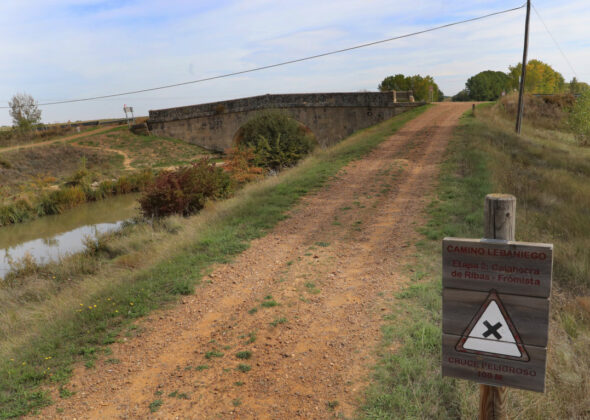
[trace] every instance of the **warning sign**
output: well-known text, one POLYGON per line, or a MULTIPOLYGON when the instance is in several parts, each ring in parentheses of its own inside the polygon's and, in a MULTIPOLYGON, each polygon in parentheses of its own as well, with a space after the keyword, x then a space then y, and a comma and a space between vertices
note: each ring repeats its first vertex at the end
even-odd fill
POLYGON ((484 384, 498 386, 509 386, 541 392, 545 389, 546 355, 551 284, 553 245, 547 244, 484 239, 444 238, 443 243, 443 313, 442 368, 443 375, 472 380, 484 384))
POLYGON ((495 290, 493 290, 484 303, 467 328, 464 334, 457 344, 456 349, 461 352, 469 352, 477 354, 482 354, 515 360, 529 361, 529 357, 523 345, 518 333, 495 290))

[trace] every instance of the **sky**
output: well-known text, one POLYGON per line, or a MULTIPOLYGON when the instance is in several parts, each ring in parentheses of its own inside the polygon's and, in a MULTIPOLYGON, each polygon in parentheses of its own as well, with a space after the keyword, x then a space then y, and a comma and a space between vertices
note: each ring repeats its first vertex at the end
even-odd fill
MULTIPOLYGON (((522 5, 524 0, 473 0, 469 2, 450 0, 337 0, 242 0, 1 0, 0 5, 0 107, 5 106, 15 93, 28 93, 40 103, 105 95, 189 81, 281 62, 405 34, 522 5)), ((374 91, 386 76, 397 74, 432 76, 446 95, 454 95, 463 88, 468 78, 484 70, 506 71, 522 59, 525 8, 517 11, 416 36, 314 60, 238 76, 157 91, 99 100, 41 107, 44 123, 124 117, 123 105, 133 106, 136 115, 147 115, 150 110, 274 93, 374 91)), ((590 38, 587 30, 590 19, 589 0, 573 0, 567 3, 539 0, 532 3, 570 61, 571 67, 555 45, 535 12, 531 11, 529 57, 548 63, 568 81, 577 73, 578 80, 590 82, 590 38)), ((0 109, 0 125, 11 125, 8 109, 0 109)))

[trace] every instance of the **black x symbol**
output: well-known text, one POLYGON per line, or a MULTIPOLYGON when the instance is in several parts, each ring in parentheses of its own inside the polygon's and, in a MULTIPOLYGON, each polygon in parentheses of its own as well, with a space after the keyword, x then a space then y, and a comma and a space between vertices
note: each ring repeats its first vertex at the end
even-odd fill
POLYGON ((487 338, 489 335, 493 334, 496 338, 497 339, 501 339, 502 337, 497 331, 502 325, 500 322, 496 323, 493 327, 488 321, 484 321, 483 323, 488 329, 487 331, 483 333, 483 336, 487 338))

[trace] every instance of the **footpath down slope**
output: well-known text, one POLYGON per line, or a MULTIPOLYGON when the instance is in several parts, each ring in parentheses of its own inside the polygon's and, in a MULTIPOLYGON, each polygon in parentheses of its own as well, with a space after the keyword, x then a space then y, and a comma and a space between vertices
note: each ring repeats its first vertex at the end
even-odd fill
POLYGON ((197 288, 195 295, 184 297, 182 303, 171 309, 153 314, 138 322, 138 336, 112 345, 112 355, 96 363, 95 369, 77 368, 68 387, 76 393, 41 412, 39 418, 115 419, 144 418, 181 419, 327 419, 337 415, 352 416, 362 400, 364 387, 369 383, 375 347, 379 343, 381 320, 393 300, 392 294, 406 283, 404 274, 412 259, 415 230, 438 173, 438 165, 454 127, 471 104, 443 103, 435 106, 406 125, 366 157, 347 166, 322 190, 305 198, 269 235, 253 242, 250 248, 229 264, 217 266, 209 277, 210 283, 197 288))

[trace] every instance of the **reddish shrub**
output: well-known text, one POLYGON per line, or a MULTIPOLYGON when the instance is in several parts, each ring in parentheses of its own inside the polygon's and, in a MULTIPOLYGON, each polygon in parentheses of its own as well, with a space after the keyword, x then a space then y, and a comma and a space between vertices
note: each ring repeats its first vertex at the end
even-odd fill
POLYGON ((164 171, 159 174, 151 185, 147 187, 143 195, 139 200, 143 215, 150 217, 161 217, 173 214, 181 214, 186 216, 197 212, 203 208, 207 199, 214 199, 226 197, 230 192, 231 181, 228 175, 222 170, 209 163, 208 159, 204 158, 187 167, 182 167, 175 171, 164 171))
POLYGON ((228 155, 228 160, 224 168, 227 172, 229 172, 232 179, 236 184, 240 185, 259 179, 263 177, 263 169, 252 165, 255 159, 254 149, 250 148, 241 146, 243 147, 237 147, 226 150, 226 154, 228 155))

